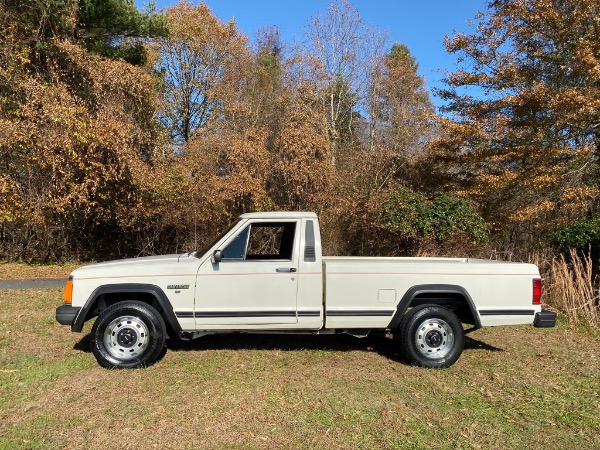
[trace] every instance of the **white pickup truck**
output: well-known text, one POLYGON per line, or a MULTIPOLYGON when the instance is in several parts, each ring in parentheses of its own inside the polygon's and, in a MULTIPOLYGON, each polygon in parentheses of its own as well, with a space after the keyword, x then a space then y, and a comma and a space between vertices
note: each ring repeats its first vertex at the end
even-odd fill
POLYGON ((537 327, 553 327, 557 314, 541 309, 542 281, 537 267, 531 264, 470 259, 438 258, 322 257, 319 227, 316 214, 306 212, 266 212, 245 214, 205 249, 180 255, 136 258, 102 263, 81 267, 72 273, 65 289, 64 304, 56 309, 56 320, 80 333, 85 322, 97 316, 91 331, 92 350, 99 364, 108 368, 138 368, 152 364, 162 353, 167 337, 189 339, 217 333, 246 332, 313 333, 318 334, 347 333, 360 336, 375 332, 391 336, 397 341, 401 353, 409 363, 438 368, 451 366, 459 357, 464 347, 465 323, 476 329, 483 326, 531 324, 537 327))

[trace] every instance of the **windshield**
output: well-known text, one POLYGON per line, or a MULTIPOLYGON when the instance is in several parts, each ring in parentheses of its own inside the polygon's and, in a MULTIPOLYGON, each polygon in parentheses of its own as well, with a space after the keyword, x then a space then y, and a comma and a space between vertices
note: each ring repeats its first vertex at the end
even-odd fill
POLYGON ((196 252, 195 257, 199 258, 203 257, 211 248, 236 226, 239 222, 239 220, 236 220, 236 221, 226 228, 227 229, 216 238, 207 245, 206 245, 202 248, 196 252))

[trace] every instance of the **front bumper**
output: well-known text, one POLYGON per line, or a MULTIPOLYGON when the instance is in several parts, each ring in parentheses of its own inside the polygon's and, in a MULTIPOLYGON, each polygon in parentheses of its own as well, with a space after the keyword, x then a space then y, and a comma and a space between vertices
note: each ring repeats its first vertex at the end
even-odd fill
POLYGON ((556 319, 557 315, 553 311, 543 310, 535 314, 534 323, 533 322, 534 327, 543 328, 550 327, 554 327, 556 324, 556 319))
POLYGON ((61 306, 56 309, 56 320, 62 325, 72 325, 74 322, 81 308, 79 307, 74 307, 70 305, 66 304, 61 306))

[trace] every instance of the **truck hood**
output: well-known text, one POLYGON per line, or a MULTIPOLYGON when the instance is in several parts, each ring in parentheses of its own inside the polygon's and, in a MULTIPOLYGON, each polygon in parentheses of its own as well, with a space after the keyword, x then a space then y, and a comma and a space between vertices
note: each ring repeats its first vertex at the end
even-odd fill
POLYGON ((187 253, 183 254, 178 254, 133 258, 102 262, 81 267, 77 269, 71 274, 75 279, 79 278, 114 277, 124 277, 140 275, 148 275, 165 273, 183 264, 193 262, 198 262, 193 253, 187 253))

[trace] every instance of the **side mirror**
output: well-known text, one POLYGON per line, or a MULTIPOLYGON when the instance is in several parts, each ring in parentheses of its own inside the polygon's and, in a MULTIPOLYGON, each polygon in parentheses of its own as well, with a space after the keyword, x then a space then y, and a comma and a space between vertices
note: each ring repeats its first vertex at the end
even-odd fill
POLYGON ((212 256, 211 261, 213 264, 217 264, 221 262, 222 260, 222 251, 218 249, 216 250, 215 250, 212 256))

